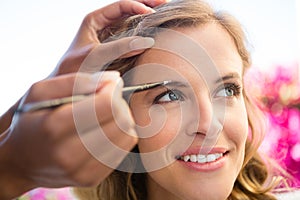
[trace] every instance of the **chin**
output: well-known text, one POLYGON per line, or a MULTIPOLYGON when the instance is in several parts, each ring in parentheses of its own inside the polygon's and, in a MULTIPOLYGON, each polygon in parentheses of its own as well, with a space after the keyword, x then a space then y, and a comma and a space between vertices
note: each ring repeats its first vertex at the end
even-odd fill
POLYGON ((223 184, 223 187, 216 186, 213 188, 206 188, 199 189, 195 191, 191 191, 188 193, 184 192, 186 193, 175 194, 181 199, 184 200, 226 200, 229 196, 230 195, 233 188, 233 187, 224 186, 223 184), (215 190, 220 189, 217 191, 215 190))
POLYGON ((178 199, 187 200, 226 200, 230 195, 232 191, 234 184, 234 180, 231 181, 220 178, 220 180, 216 180, 215 182, 211 181, 207 181, 207 184, 206 184, 202 182, 201 184, 196 184, 200 186, 195 188, 195 184, 186 184, 184 188, 184 185, 181 190, 174 191, 176 194, 174 194, 180 198, 178 199))

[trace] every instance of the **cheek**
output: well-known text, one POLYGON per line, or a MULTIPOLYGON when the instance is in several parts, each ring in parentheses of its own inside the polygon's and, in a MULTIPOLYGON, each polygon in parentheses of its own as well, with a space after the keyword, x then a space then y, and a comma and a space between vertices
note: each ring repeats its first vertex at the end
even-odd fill
POLYGON ((247 117, 245 117, 245 118, 240 115, 238 117, 234 115, 229 115, 232 117, 229 117, 225 120, 224 129, 227 134, 226 135, 229 139, 231 141, 235 143, 235 145, 239 147, 244 146, 246 140, 248 135, 248 128, 247 117))
POLYGON ((225 119, 224 128, 224 132, 226 133, 226 137, 235 147, 238 154, 242 163, 243 157, 244 159, 245 146, 248 135, 248 123, 247 112, 245 106, 243 102, 242 102, 235 107, 228 110, 227 110, 225 119))
POLYGON ((137 126, 137 131, 140 138, 138 143, 140 152, 142 153, 151 152, 158 150, 169 145, 179 132, 180 128, 181 113, 176 109, 163 109, 160 105, 159 108, 154 108, 145 115, 146 112, 141 112, 134 114, 136 120, 137 126))

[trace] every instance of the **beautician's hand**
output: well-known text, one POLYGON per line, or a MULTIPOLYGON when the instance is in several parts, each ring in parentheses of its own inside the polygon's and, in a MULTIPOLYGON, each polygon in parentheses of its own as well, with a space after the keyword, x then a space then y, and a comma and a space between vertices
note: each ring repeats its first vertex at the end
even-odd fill
POLYGON ((116 165, 122 161, 125 155, 120 154, 112 149, 102 149, 107 145, 107 141, 97 139, 100 135, 105 134, 108 139, 114 144, 128 152, 137 144, 137 137, 135 137, 134 122, 129 110, 128 106, 121 94, 122 82, 118 72, 104 72, 92 75, 79 72, 76 77, 74 73, 57 77, 39 82, 34 84, 23 99, 21 105, 25 103, 45 100, 64 97, 71 95, 93 93, 93 96, 81 101, 64 105, 54 108, 16 114, 10 127, 0 137, 0 199, 11 199, 31 189, 38 187, 92 186, 100 183, 104 178, 110 174, 113 169, 107 167, 90 154, 82 143, 83 141, 92 147, 96 157, 100 154, 111 156, 116 165), (78 87, 73 90, 74 85, 78 87))
POLYGON ((114 22, 129 15, 143 14, 155 12, 151 7, 153 7, 161 4, 167 2, 167 0, 139 0, 135 1, 131 0, 122 0, 97 10, 87 15, 83 21, 80 28, 71 45, 65 54, 61 59, 56 68, 51 75, 52 76, 78 71, 82 62, 90 52, 96 48, 98 48, 98 52, 103 53, 97 56, 102 64, 108 62, 117 57, 127 57, 136 55, 141 53, 148 48, 152 47, 153 43, 149 38, 137 37, 130 37, 103 44, 98 40, 97 33, 114 22), (113 56, 112 54, 106 52, 113 52, 113 56))
MULTIPOLYGON (((79 30, 68 50, 61 59, 57 66, 51 74, 50 76, 54 76, 68 73, 77 72, 85 58, 89 55, 92 50, 97 49, 97 53, 106 52, 104 55, 99 55, 98 59, 102 64, 110 61, 110 58, 113 58, 124 53, 128 56, 132 56, 141 53, 146 49, 152 47, 153 43, 149 38, 135 37, 124 38, 118 41, 102 44, 100 42, 97 37, 97 32, 100 31, 114 22, 129 15, 142 14, 154 12, 151 8, 152 7, 159 5, 168 1, 168 0, 122 0, 97 10, 87 15, 83 21, 79 30), (107 54, 107 52, 113 52, 113 54, 107 54)), ((14 113, 19 104, 19 100, 0 117, 0 135, 8 128, 14 113)))

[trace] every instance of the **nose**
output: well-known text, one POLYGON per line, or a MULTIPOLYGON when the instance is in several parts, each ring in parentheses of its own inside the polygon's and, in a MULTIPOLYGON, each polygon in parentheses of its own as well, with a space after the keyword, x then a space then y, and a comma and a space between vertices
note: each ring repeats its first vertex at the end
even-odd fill
POLYGON ((222 109, 217 105, 213 102, 211 100, 209 97, 203 97, 204 96, 197 98, 197 99, 194 104, 192 109, 194 113, 192 118, 191 116, 189 121, 187 130, 186 131, 188 135, 193 136, 200 135, 205 138, 204 139, 202 145, 203 146, 213 146, 216 142, 219 136, 219 134, 222 130, 223 129, 222 118, 221 113, 223 113, 222 109))

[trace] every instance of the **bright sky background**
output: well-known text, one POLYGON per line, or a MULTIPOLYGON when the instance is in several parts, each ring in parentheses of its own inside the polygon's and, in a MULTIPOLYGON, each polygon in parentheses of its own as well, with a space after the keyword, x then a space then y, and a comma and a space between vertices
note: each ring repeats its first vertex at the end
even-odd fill
MULTIPOLYGON (((0 54, 1 58, 0 77, 0 88, 1 92, 0 109, 0 114, 4 113, 33 83, 46 77, 52 70, 71 42, 84 16, 88 13, 113 1, 109 0, 46 0, 42 1, 34 0, 0 0, 0 54)), ((253 47, 252 51, 253 55, 254 65, 266 70, 271 70, 274 64, 279 64, 288 65, 299 61, 300 55, 300 26, 296 19, 297 14, 296 7, 298 7, 298 20, 300 17, 299 0, 250 0, 209 0, 218 9, 227 10, 237 17, 242 23, 246 29, 251 43, 253 47)))

